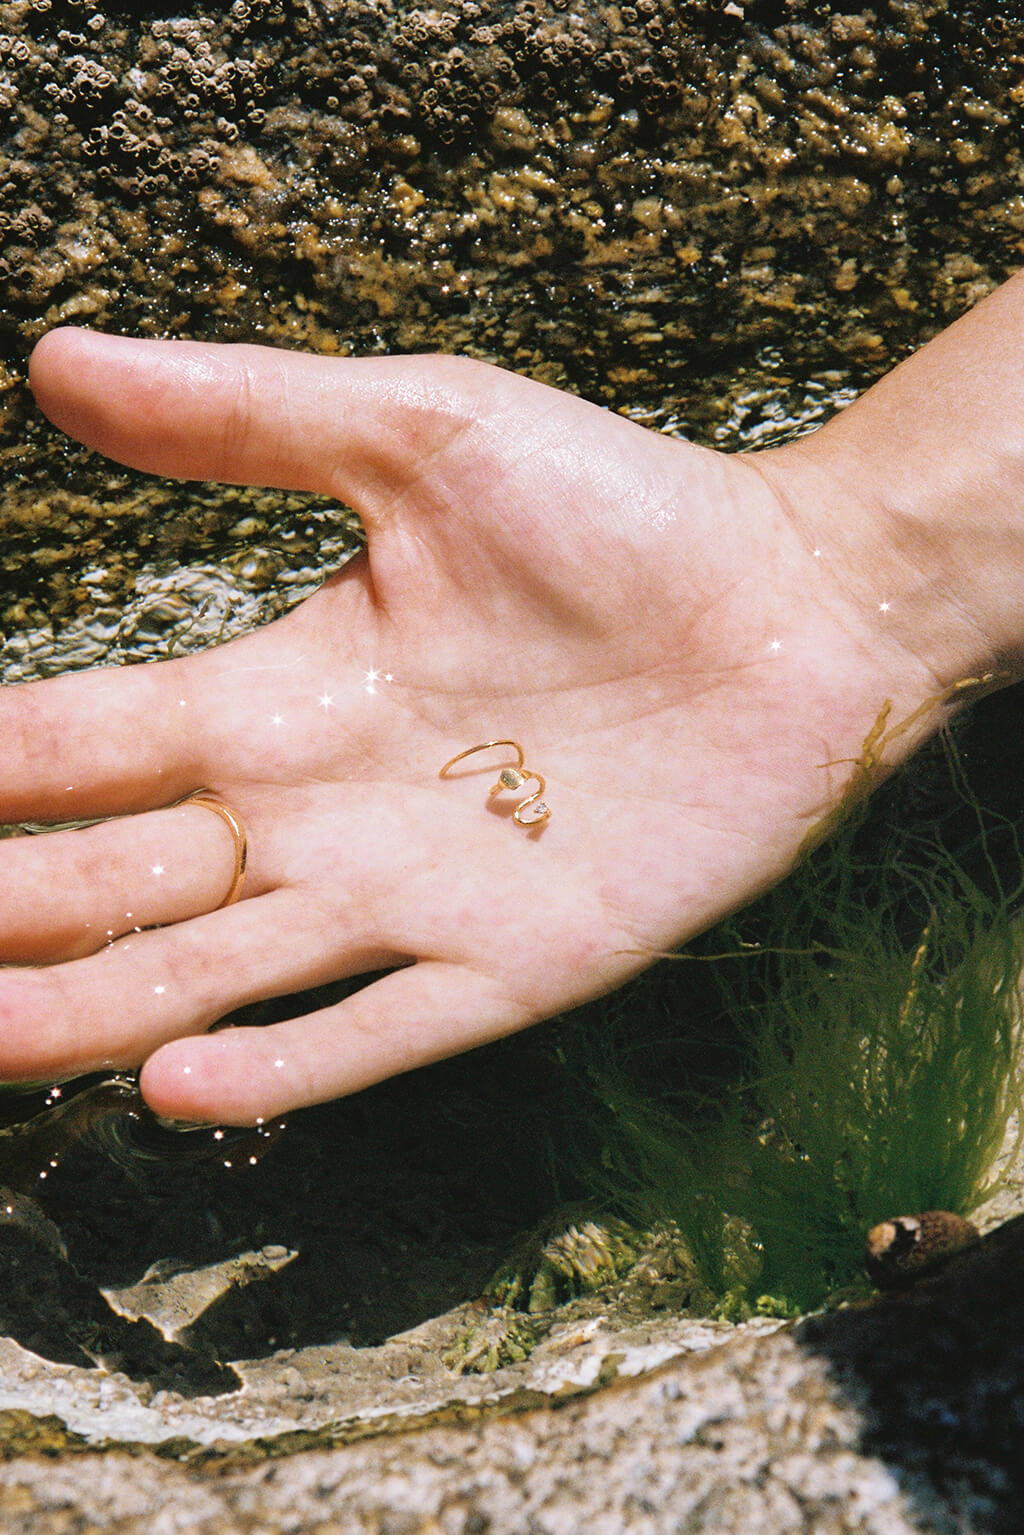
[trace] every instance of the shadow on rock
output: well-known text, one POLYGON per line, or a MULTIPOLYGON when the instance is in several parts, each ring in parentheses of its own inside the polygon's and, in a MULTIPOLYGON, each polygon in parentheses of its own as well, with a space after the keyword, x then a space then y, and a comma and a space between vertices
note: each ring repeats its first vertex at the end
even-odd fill
POLYGON ((1024 1216, 1001 1227, 939 1275, 898 1296, 809 1318, 795 1330, 803 1347, 827 1359, 840 1390, 861 1413, 864 1425, 862 1448, 881 1456, 898 1474, 906 1492, 936 1529, 987 1535, 1019 1535, 1024 1497, 1024 1216))
POLYGON ((239 1388, 237 1373, 208 1354, 167 1342, 149 1322, 128 1320, 112 1311, 98 1288, 77 1271, 64 1254, 51 1223, 35 1216, 25 1199, 12 1206, 9 1198, 6 1208, 14 1213, 0 1227, 0 1331, 33 1352, 55 1362, 87 1368, 101 1365, 125 1373, 134 1381, 189 1397, 222 1394, 239 1388))
MULTIPOLYGON (((567 1175, 554 1183, 549 1125, 561 1123, 568 1086, 553 1043, 545 1050, 539 1039, 504 1041, 343 1100, 295 1114, 278 1141, 251 1166, 247 1157, 195 1159, 189 1135, 160 1147, 161 1155, 111 1160, 108 1146, 87 1135, 62 1148, 57 1166, 33 1144, 28 1157, 12 1137, 7 1184, 30 1190, 78 1274, 104 1293, 136 1285, 154 1264, 196 1270, 266 1247, 297 1255, 278 1273, 262 1275, 260 1284, 229 1284, 181 1339, 200 1354, 229 1362, 341 1340, 369 1348, 478 1296, 513 1238, 577 1190, 567 1175)), ((310 1006, 308 996, 283 1000, 267 1018, 287 1017, 310 1006)))

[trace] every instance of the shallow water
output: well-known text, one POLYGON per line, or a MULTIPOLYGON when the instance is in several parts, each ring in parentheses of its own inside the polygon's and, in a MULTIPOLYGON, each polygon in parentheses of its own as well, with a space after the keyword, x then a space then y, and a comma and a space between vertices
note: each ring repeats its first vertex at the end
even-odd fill
MULTIPOLYGON (((79 578, 81 586, 95 594, 95 603, 84 605, 75 617, 8 633, 0 650, 3 682, 16 683, 94 666, 138 664, 192 653, 247 632, 281 615, 311 593, 360 546, 358 535, 346 510, 316 501, 296 508, 295 497, 282 497, 275 521, 242 517, 231 532, 220 558, 170 564, 164 559, 139 567, 122 602, 113 601, 105 589, 111 572, 102 555, 79 578)), ((179 514, 187 519, 191 505, 188 487, 179 488, 179 514)))

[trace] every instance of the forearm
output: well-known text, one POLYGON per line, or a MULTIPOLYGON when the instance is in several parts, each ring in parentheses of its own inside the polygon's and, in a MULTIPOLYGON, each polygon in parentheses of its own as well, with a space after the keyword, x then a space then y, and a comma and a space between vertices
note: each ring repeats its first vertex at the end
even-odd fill
POLYGON ((926 663, 941 685, 994 669, 1013 677, 1024 675, 1024 273, 1017 275, 893 371, 818 432, 759 458, 767 477, 799 482, 803 493, 789 498, 804 537, 839 571, 851 596, 866 614, 876 610, 890 632, 926 663))

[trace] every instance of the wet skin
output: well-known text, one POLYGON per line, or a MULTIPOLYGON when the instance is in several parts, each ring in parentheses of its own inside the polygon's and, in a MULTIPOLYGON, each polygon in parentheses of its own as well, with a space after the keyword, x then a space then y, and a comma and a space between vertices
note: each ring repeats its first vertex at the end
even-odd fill
MULTIPOLYGON (((92 828, 0 841, 0 1075, 16 1080, 143 1063, 142 1091, 161 1115, 244 1123, 341 1094, 522 1027, 619 984, 659 952, 710 924, 787 873, 810 826, 838 802, 884 700, 898 720, 963 675, 1019 673, 1020 583, 1003 576, 1023 474, 1014 420, 988 428, 985 484, 951 437, 946 413, 957 408, 965 441, 964 360, 982 354, 1019 398, 1019 284, 1011 283, 813 438, 758 456, 727 457, 651 432, 596 407, 491 366, 441 356, 343 361, 259 348, 135 341, 64 329, 46 336, 33 355, 32 384, 41 407, 60 427, 113 458, 165 476, 291 487, 338 497, 361 513, 369 547, 290 615, 249 636, 184 660, 65 676, 0 691, 0 814, 7 823, 113 817, 92 828), (335 1006, 270 1028, 205 1031, 239 1004, 381 969, 390 972, 335 1006), (528 768, 543 776, 550 818, 532 830, 511 819, 522 793, 488 791, 514 753, 478 753, 439 778, 441 765, 475 743, 509 736, 522 743, 528 768), (231 829, 202 806, 167 807, 202 786, 230 804, 247 825, 250 862, 241 901, 219 910, 235 866, 231 829), (986 510, 963 549, 964 485, 986 510), (893 455, 893 421, 915 425, 893 455)), ((893 748, 893 763, 943 717, 938 710, 893 748)))

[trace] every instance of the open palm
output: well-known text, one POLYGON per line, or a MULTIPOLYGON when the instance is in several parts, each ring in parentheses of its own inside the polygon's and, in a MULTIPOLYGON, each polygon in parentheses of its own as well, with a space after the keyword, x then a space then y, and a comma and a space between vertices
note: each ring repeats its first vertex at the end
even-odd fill
POLYGON ((7 822, 113 817, 93 827, 0 842, 0 1074, 25 1079, 143 1061, 142 1090, 162 1115, 241 1122, 338 1095, 524 1026, 621 983, 653 954, 700 930, 787 872, 809 827, 836 802, 886 696, 908 714, 937 682, 891 633, 830 544, 809 497, 783 495, 785 449, 767 477, 755 458, 730 458, 649 432, 599 408, 492 367, 449 358, 330 360, 257 348, 142 342, 64 330, 47 336, 33 358, 33 389, 57 424, 112 457, 163 475, 275 485, 339 496, 363 516, 369 547, 290 615, 249 636, 184 660, 71 675, 1 692, 0 816, 7 822), (335 1006, 273 1027, 205 1031, 237 1005, 380 969, 389 972, 335 1006), (521 741, 528 769, 544 776, 550 816, 531 829, 511 817, 532 787, 488 793, 515 751, 501 747, 466 758, 442 779, 438 769, 461 750, 498 738, 521 741), (235 810, 248 831, 249 865, 241 901, 223 908, 234 858, 230 829, 203 806, 174 804, 202 786, 235 810))

